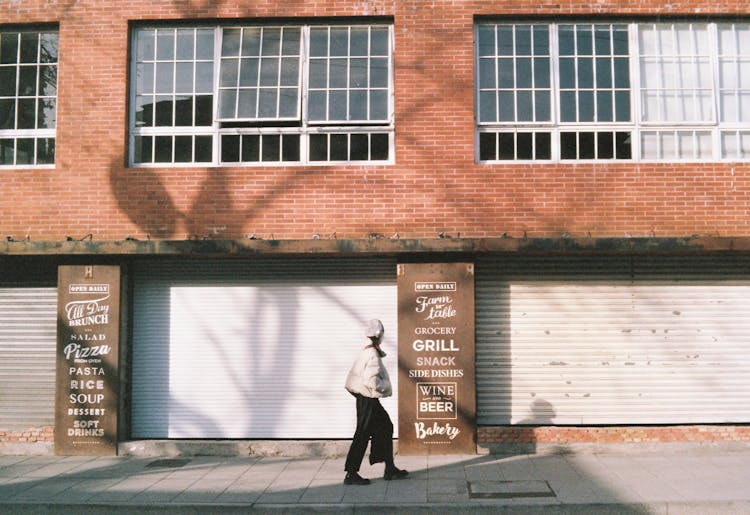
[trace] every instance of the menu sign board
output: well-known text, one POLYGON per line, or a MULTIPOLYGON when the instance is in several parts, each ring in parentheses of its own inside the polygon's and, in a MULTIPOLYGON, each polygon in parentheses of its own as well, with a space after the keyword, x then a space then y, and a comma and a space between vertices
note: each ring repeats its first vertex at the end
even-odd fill
POLYGON ((398 383, 399 405, 399 453, 412 455, 476 453, 475 417, 474 282, 473 263, 442 263, 438 264, 398 264, 398 280, 399 376, 398 383))
POLYGON ((58 274, 57 385, 55 427, 55 453, 63 455, 114 455, 117 451, 119 305, 120 299, 120 270, 118 266, 59 266, 58 274))

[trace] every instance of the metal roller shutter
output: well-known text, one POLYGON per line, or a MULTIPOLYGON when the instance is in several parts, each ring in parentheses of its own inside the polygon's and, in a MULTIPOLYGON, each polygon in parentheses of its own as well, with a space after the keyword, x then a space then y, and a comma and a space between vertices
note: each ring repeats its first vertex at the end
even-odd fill
POLYGON ((0 289, 0 430, 22 430, 30 428, 52 426, 54 421, 57 292, 56 288, 45 288, 10 287, 0 289))
MULTIPOLYGON (((397 324, 395 260, 268 259, 251 261, 142 263, 135 267, 133 334, 132 433, 137 438, 350 438, 356 424, 353 398, 342 388, 349 368, 366 341, 362 335, 367 319, 380 317, 386 328, 386 363, 396 392, 396 346, 397 324)), ((397 428, 397 405, 395 397, 383 401, 397 428)))
POLYGON ((720 258, 631 258, 541 258, 521 260, 483 260, 477 267, 477 356, 478 420, 480 424, 650 424, 750 422, 750 283, 747 279, 748 260, 720 258))

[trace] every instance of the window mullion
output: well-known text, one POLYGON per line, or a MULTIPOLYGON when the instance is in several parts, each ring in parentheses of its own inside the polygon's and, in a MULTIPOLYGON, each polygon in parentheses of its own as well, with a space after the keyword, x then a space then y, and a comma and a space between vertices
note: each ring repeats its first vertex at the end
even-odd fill
POLYGON ((217 165, 221 162, 221 158, 220 154, 221 144, 220 140, 221 136, 220 131, 219 114, 220 90, 219 90, 221 70, 221 54, 223 31, 222 27, 214 27, 213 83, 212 92, 213 98, 212 107, 213 111, 212 116, 212 124, 210 129, 212 136, 212 164, 217 165))
POLYGON ((720 133, 721 135, 722 120, 720 108, 721 104, 720 59, 719 60, 720 51, 718 33, 718 25, 715 23, 708 23, 709 56, 712 73, 711 82, 712 92, 712 100, 711 105, 714 112, 714 121, 713 128, 711 132, 712 138, 712 160, 720 160, 722 157, 720 133))
POLYGON ((630 83, 631 118, 633 125, 633 130, 631 138, 631 144, 632 160, 641 161, 641 143, 642 97, 640 71, 640 58, 639 25, 631 22, 628 26, 629 61, 630 83))

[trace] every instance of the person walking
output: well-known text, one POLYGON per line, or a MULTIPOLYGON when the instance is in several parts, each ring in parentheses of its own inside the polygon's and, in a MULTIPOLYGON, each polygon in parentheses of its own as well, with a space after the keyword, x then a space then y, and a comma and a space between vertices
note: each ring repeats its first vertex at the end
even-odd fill
POLYGON ((388 414, 382 406, 379 399, 393 395, 388 373, 381 359, 387 355, 380 348, 385 328, 380 320, 374 319, 366 323, 365 336, 371 341, 363 349, 348 374, 345 387, 356 399, 357 425, 345 463, 345 474, 344 485, 369 485, 370 480, 362 477, 358 474, 369 440, 371 444, 369 460, 371 464, 385 462, 384 480, 402 479, 408 477, 408 471, 395 467, 393 455, 393 425, 388 414))

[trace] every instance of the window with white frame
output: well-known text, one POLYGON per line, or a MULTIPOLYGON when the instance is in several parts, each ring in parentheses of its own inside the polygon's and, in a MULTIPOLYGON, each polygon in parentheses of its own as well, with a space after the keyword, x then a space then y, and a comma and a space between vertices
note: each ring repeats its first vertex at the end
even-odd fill
POLYGON ((573 160, 733 160, 750 158, 750 23, 675 22, 671 23, 575 23, 549 24, 521 23, 478 23, 476 30, 477 161, 484 162, 528 160, 566 161, 573 160))
POLYGON ((37 166, 54 164, 57 91, 58 38, 57 30, 16 30, 0 28, 0 167, 37 166))
POLYGON ((276 164, 354 162, 388 162, 393 160, 392 37, 390 24, 368 25, 235 25, 199 27, 144 27, 135 29, 133 34, 134 52, 131 87, 131 164, 276 164))

